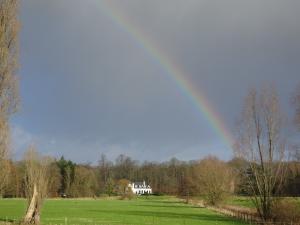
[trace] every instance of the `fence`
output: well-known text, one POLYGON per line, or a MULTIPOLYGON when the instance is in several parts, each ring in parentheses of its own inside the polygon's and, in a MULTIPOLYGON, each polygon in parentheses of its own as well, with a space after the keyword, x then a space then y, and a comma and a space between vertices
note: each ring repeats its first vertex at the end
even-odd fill
POLYGON ((268 222, 263 222, 258 215, 254 212, 250 210, 246 209, 238 209, 234 207, 228 206, 219 207, 215 207, 207 206, 206 208, 219 213, 232 217, 250 224, 257 225, 300 225, 300 222, 292 222, 294 221, 286 222, 276 222, 272 221, 268 222))

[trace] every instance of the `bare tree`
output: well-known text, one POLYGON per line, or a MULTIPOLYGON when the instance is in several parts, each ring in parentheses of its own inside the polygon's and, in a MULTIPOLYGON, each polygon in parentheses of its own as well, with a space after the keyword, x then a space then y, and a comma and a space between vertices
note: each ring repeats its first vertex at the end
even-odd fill
POLYGON ((295 116, 294 120, 296 125, 299 130, 300 130, 300 84, 299 84, 293 96, 292 101, 292 102, 295 107, 295 116))
POLYGON ((48 181, 49 173, 48 175, 49 169, 50 159, 39 155, 34 146, 31 146, 27 151, 24 158, 25 164, 25 193, 28 200, 28 204, 26 214, 23 221, 26 224, 40 224, 40 214, 41 208, 43 201, 47 194, 48 181))
POLYGON ((206 199, 207 204, 216 205, 222 201, 230 191, 231 179, 231 172, 229 166, 224 162, 213 156, 210 156, 200 161, 196 168, 199 180, 199 184, 200 192, 206 199))
POLYGON ((8 177, 8 168, 9 146, 9 119, 10 115, 16 111, 18 103, 18 83, 16 75, 15 75, 18 63, 18 32, 19 28, 17 15, 18 5, 18 0, 0 0, 0 196, 2 191, 2 189, 6 182, 8 177))
POLYGON ((116 190, 116 194, 117 192, 120 196, 120 200, 121 198, 122 200, 127 198, 130 199, 133 197, 133 193, 131 188, 129 188, 129 185, 130 181, 126 179, 121 179, 117 181, 116 190))
POLYGON ((9 143, 8 145, 9 137, 9 132, 8 123, 3 121, 0 121, 0 196, 2 196, 4 189, 4 188, 8 181, 10 168, 9 165, 9 143))
POLYGON ((99 187, 101 192, 105 192, 106 187, 111 179, 110 179, 112 175, 111 172, 112 162, 110 162, 107 158, 105 154, 101 154, 101 157, 98 163, 98 168, 99 168, 98 172, 99 182, 99 187))
POLYGON ((18 43, 19 23, 17 15, 19 0, 0 0, 0 102, 1 116, 5 119, 11 115, 12 113, 16 112, 19 101, 18 88, 18 79, 16 75, 16 71, 18 66, 18 43))
POLYGON ((245 159, 249 164, 249 169, 246 175, 248 179, 248 186, 253 201, 262 220, 265 221, 269 220, 271 216, 271 212, 274 202, 274 195, 277 195, 282 185, 284 176, 284 169, 283 169, 286 152, 285 142, 282 137, 283 121, 283 116, 281 111, 277 94, 274 88, 270 87, 264 87, 259 94, 256 90, 251 90, 245 100, 245 102, 238 128, 238 140, 235 146, 236 154, 237 156, 245 159))
MULTIPOLYGON (((292 100, 293 106, 295 107, 295 111, 294 122, 299 132, 300 130, 300 84, 299 84, 296 89, 296 90, 293 95, 292 100)), ((293 155, 294 159, 300 162, 300 148, 299 143, 293 146, 293 155)))
POLYGON ((188 204, 191 196, 196 186, 192 177, 190 176, 185 175, 184 171, 183 173, 180 182, 179 187, 178 194, 183 197, 185 198, 185 203, 188 204))
POLYGON ((54 162, 49 165, 49 176, 48 189, 48 193, 49 197, 58 197, 59 195, 59 190, 61 185, 61 181, 62 179, 60 171, 58 166, 56 162, 54 162))
POLYGON ((97 189, 98 189, 96 176, 94 170, 89 166, 80 166, 78 165, 75 167, 74 180, 70 187, 70 195, 73 197, 95 197, 96 195, 97 189))

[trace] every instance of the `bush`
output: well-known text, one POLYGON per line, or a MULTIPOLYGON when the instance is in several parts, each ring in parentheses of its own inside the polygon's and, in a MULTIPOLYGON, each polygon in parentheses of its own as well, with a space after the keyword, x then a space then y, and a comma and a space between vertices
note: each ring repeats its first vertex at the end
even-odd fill
POLYGON ((220 192, 221 191, 217 192, 209 192, 203 197, 205 201, 206 206, 207 205, 216 206, 224 202, 228 196, 229 195, 225 192, 220 192))
POLYGON ((196 169, 198 176, 200 190, 200 194, 203 195, 206 201, 206 204, 211 205, 217 205, 224 201, 227 196, 230 192, 232 180, 232 176, 231 171, 227 164, 223 161, 222 161, 215 157, 210 156, 200 161, 198 165, 196 165, 196 169))
POLYGON ((278 199, 274 204, 272 208, 272 216, 274 221, 277 222, 289 223, 292 222, 300 222, 300 206, 298 202, 292 199, 278 199))
POLYGON ((120 200, 125 200, 126 199, 130 200, 134 198, 135 196, 132 191, 129 191, 124 194, 120 196, 120 200))
POLYGON ((151 195, 156 196, 164 196, 164 193, 160 192, 155 192, 151 195))

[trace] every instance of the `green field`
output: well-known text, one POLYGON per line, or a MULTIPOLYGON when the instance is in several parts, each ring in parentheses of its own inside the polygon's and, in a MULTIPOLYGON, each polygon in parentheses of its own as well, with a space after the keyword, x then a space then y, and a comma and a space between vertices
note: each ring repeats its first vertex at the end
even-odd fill
MULTIPOLYGON (((44 205, 41 218, 43 224, 61 224, 65 225, 69 224, 112 225, 130 224, 135 225, 152 225, 150 224, 161 225, 208 225, 245 224, 228 217, 220 215, 206 209, 184 204, 177 199, 168 197, 157 197, 141 198, 143 197, 132 200, 78 200, 74 199, 54 200, 47 200, 44 205)), ((0 220, 19 220, 22 216, 25 210, 25 201, 21 199, 4 199, 0 201, 0 220)))
POLYGON ((225 203, 229 205, 239 206, 244 207, 253 208, 255 207, 253 203, 250 198, 250 197, 235 196, 231 196, 231 197, 227 199, 225 203))

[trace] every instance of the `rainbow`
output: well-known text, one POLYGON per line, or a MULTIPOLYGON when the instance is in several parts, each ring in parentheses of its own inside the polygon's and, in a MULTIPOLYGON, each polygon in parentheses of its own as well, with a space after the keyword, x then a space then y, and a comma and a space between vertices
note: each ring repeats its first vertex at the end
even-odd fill
POLYGON ((103 0, 102 1, 96 0, 97 4, 99 2, 102 11, 116 24, 124 31, 143 49, 164 69, 168 77, 172 80, 183 95, 187 97, 194 106, 207 120, 213 129, 223 140, 227 146, 231 149, 233 144, 233 137, 231 133, 227 128, 220 115, 215 111, 213 107, 203 93, 193 85, 193 83, 187 79, 186 73, 176 64, 172 62, 171 58, 153 41, 146 35, 141 28, 137 26, 132 22, 128 16, 127 16, 113 4, 113 1, 109 1, 103 0))

